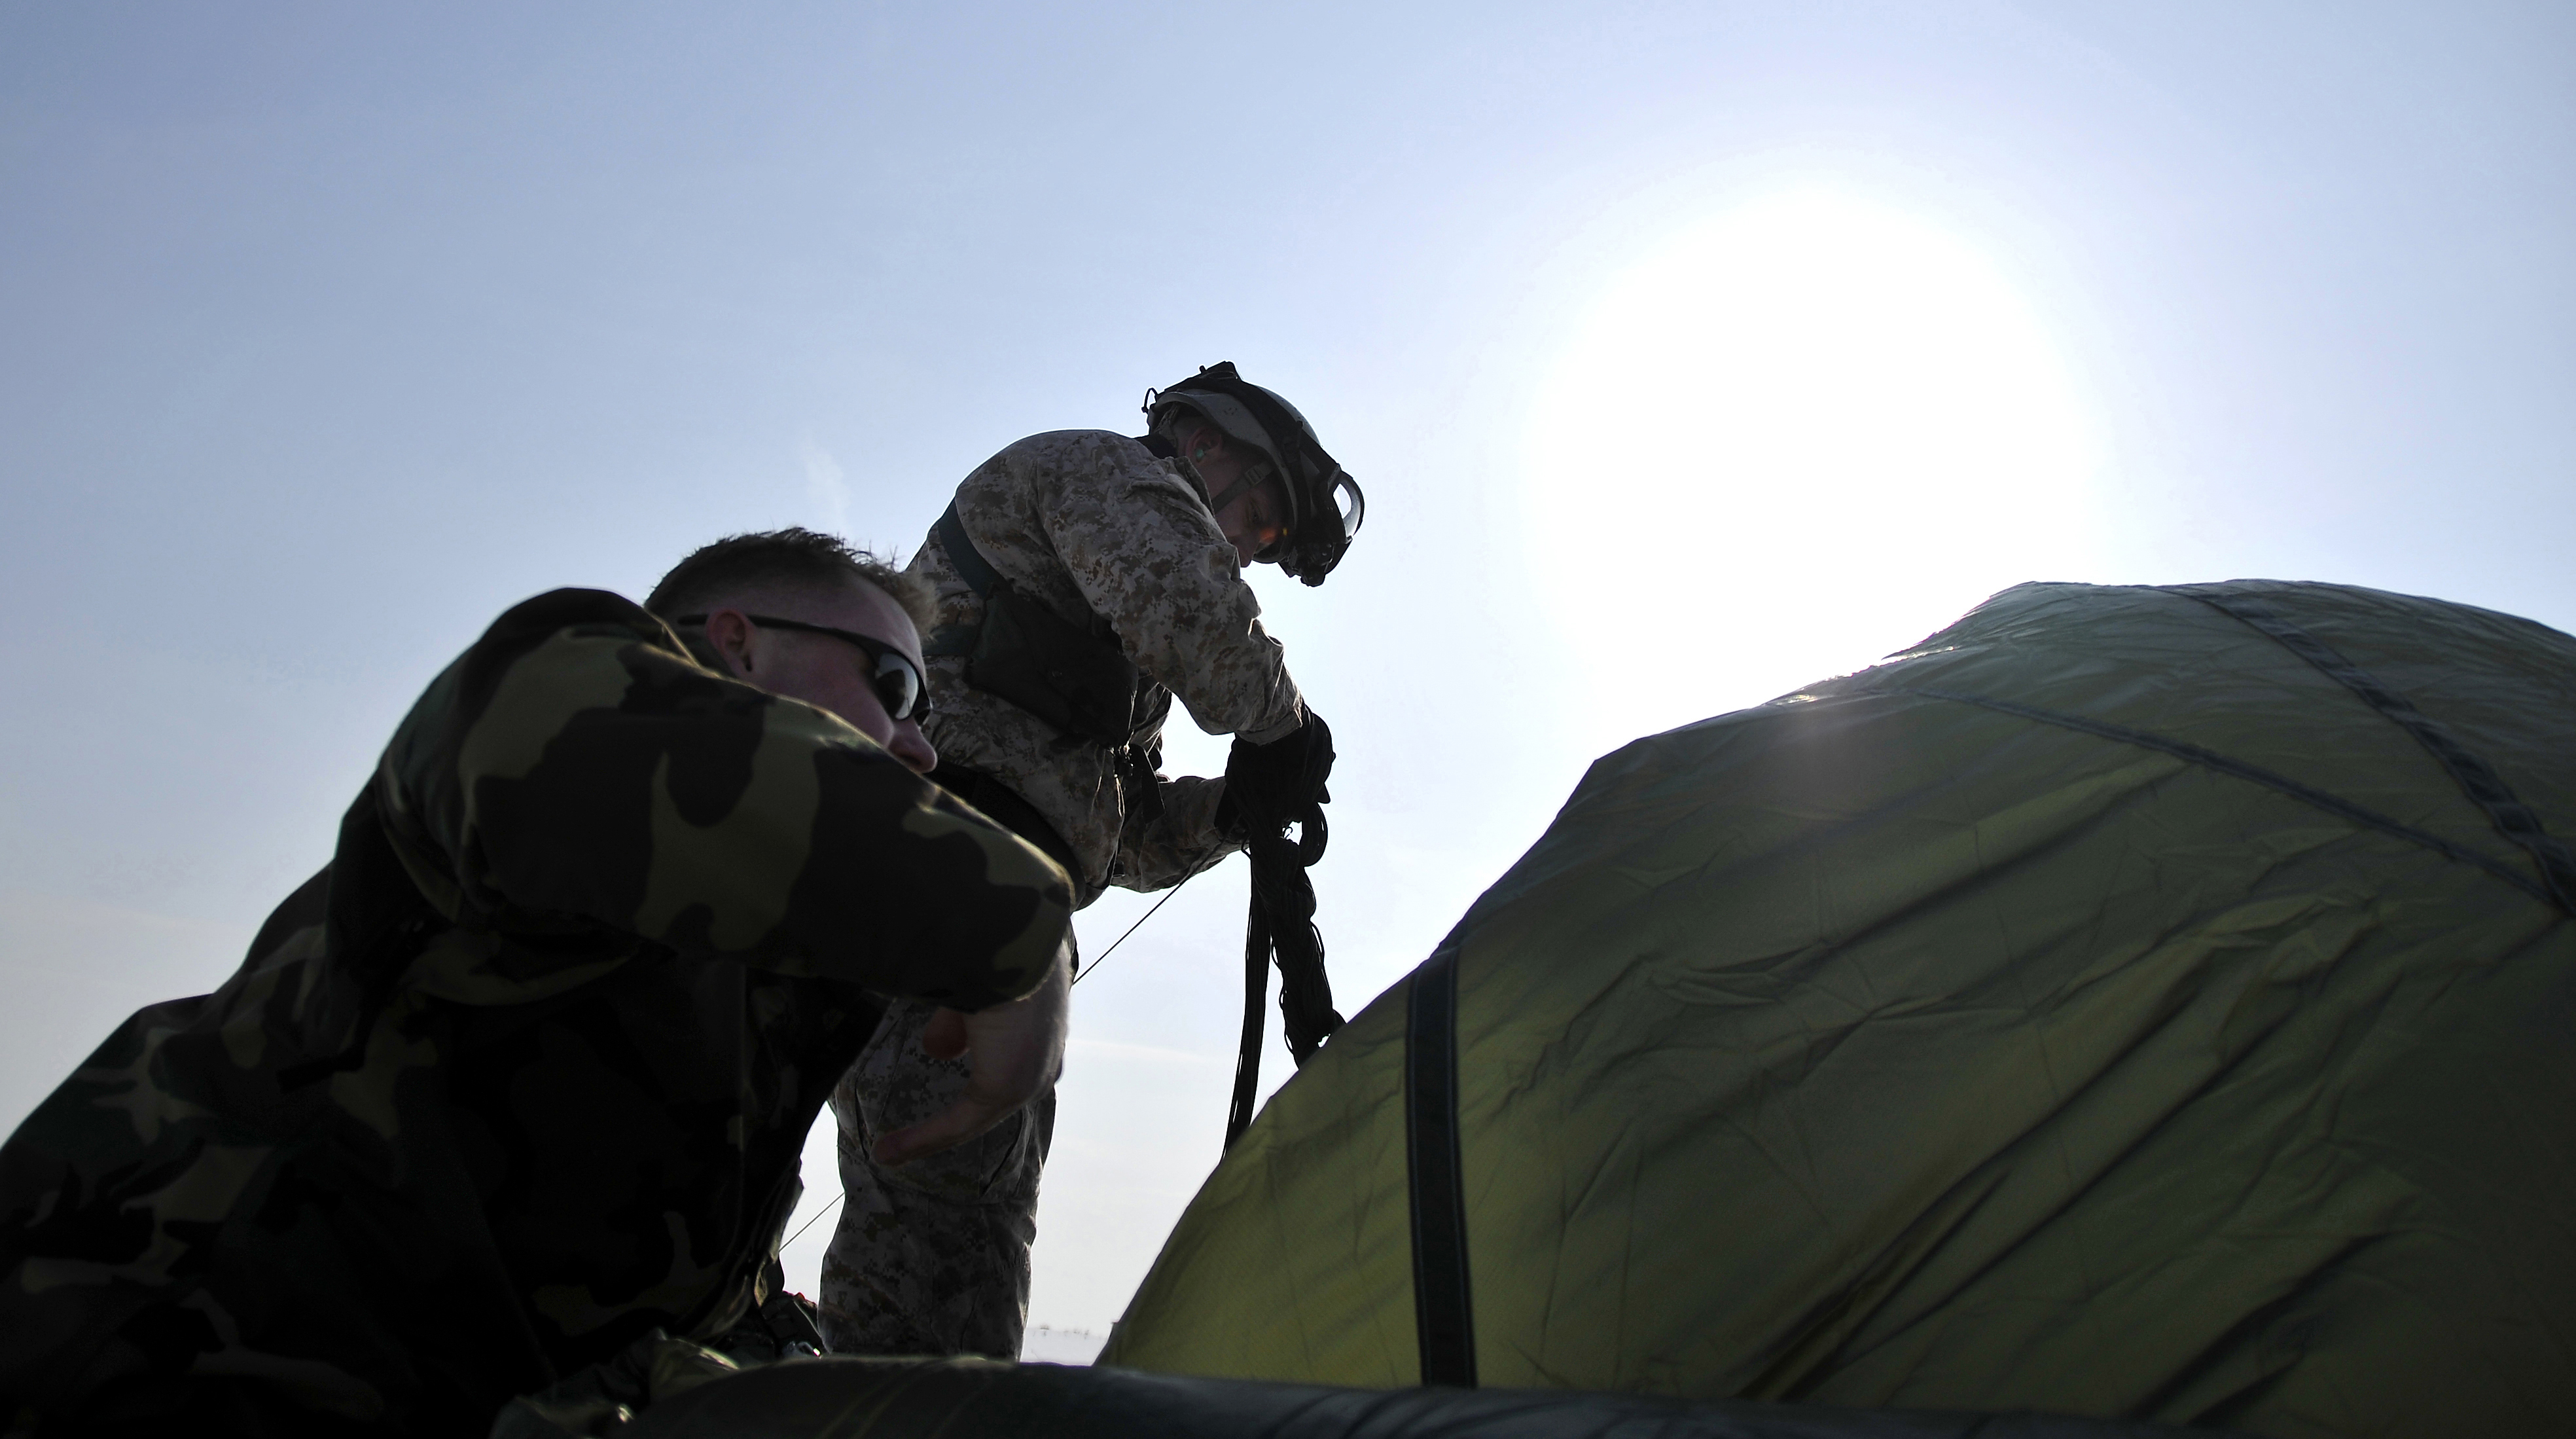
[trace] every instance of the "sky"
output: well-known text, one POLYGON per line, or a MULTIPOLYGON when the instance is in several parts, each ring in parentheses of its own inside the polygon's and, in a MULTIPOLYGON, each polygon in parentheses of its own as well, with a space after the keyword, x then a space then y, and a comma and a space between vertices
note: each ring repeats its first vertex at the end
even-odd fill
MULTIPOLYGON (((2576 625, 2576 10, 2563 5, 1919 0, 1588 4, 169 6, 0 0, 0 660, 0 1122, 15 1123, 134 1007, 219 985, 269 908, 319 865, 386 735, 432 675, 513 601, 565 584, 641 594, 678 555, 721 533, 801 522, 909 554, 969 469, 1026 433, 1139 427, 1142 392, 1223 358, 1293 399, 1368 492, 1367 527, 1322 589, 1255 574, 1269 623, 1341 752, 1318 913, 1346 1013, 1400 978, 1544 827, 1592 759, 1634 737, 1763 700, 1908 646, 2011 583, 2317 579, 2437 596, 2576 625)), ((1037 1248, 1031 1323, 1067 1355, 1105 1331, 1218 1153, 1239 1007, 1243 872, 1234 861, 1184 888, 1081 986, 1037 1248)), ((1153 900, 1115 893, 1080 916, 1081 945, 1099 956, 1153 900)), ((1213 772, 1225 745, 1177 720, 1173 768, 1213 772)), ((799 1224, 838 1193, 819 1133, 799 1224)), ((828 1215, 786 1257, 808 1292, 828 1215)), ((1272 1020, 1265 1082, 1290 1072, 1272 1020)))

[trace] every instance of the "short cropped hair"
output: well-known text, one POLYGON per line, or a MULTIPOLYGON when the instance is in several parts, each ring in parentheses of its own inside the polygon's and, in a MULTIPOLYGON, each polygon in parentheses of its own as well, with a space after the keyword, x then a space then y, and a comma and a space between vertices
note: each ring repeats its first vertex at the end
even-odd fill
POLYGON ((796 527, 726 536, 689 554, 662 577, 644 603, 647 610, 664 619, 703 612, 762 590, 834 587, 853 578, 865 581, 892 597, 923 634, 935 626, 935 600, 928 582, 894 568, 890 560, 852 546, 837 536, 796 527))

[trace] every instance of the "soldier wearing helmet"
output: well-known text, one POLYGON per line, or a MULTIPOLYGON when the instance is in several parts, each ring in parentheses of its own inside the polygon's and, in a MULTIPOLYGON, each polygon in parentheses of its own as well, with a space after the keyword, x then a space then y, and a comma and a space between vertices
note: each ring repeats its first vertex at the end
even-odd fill
MULTIPOLYGON (((1309 865, 1320 851, 1330 732, 1308 710, 1242 572, 1269 562, 1315 586, 1338 564, 1361 520, 1362 495, 1293 405, 1221 364, 1146 395, 1147 435, 1067 430, 1030 436, 1002 450, 966 477, 909 568, 934 590, 937 622, 924 646, 938 703, 927 730, 942 759, 932 778, 1058 859, 1084 906, 1108 887, 1166 889, 1250 843, 1275 858, 1285 820, 1302 821, 1309 865), (1161 775, 1161 731, 1175 697, 1204 731, 1236 737, 1227 779, 1161 775)), ((1018 1354, 1025 1318, 1037 1186, 1053 1125, 1053 1089, 977 1142, 897 1168, 879 1161, 875 1139, 939 1109, 965 1079, 961 1065, 926 1053, 919 1034, 931 1008, 898 1001, 833 1096, 846 1201, 822 1268, 822 1330, 841 1352, 1018 1354)), ((1316 940, 1303 980, 1280 939, 1291 1047, 1301 1061, 1335 1024, 1316 940)), ((1293 856, 1289 899, 1272 901, 1283 927, 1311 937, 1312 892, 1293 856)), ((1239 1076, 1236 1127, 1248 1116, 1248 1074, 1239 1076)), ((1255 930, 1266 892, 1256 870, 1255 930)))

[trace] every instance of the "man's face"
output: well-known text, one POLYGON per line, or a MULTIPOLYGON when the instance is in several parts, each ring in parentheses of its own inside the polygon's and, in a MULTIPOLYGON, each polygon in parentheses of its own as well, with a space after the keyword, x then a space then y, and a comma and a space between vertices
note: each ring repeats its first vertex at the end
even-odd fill
MULTIPOLYGON (((1290 509, 1282 484, 1275 475, 1231 500, 1214 514, 1220 528, 1237 554, 1240 566, 1249 569, 1256 555, 1285 536, 1290 509)), ((1212 494, 1221 494, 1234 485, 1248 464, 1260 460, 1257 454, 1234 444, 1215 425, 1203 425, 1193 432, 1185 445, 1200 476, 1212 494)))
POLYGON ((875 741, 917 773, 927 773, 937 765, 936 752, 921 732, 918 717, 897 721, 889 715, 875 688, 875 661, 861 646, 832 636, 755 626, 746 618, 747 611, 847 630, 887 643, 906 657, 925 675, 916 628, 899 604, 875 586, 854 578, 841 587, 791 590, 711 607, 704 632, 735 677, 779 695, 809 703, 838 716, 875 741))
POLYGON ((1250 568, 1258 554, 1286 536, 1287 501, 1279 481, 1274 476, 1234 499, 1215 518, 1236 553, 1241 567, 1250 568))

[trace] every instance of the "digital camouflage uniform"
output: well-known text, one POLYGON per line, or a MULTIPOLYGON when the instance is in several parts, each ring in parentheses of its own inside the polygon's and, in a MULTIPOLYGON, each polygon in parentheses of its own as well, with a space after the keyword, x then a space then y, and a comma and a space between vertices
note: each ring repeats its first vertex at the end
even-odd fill
MULTIPOLYGON (((1264 744, 1304 723, 1303 702, 1195 474, 1131 438, 1097 431, 1060 431, 1023 439, 982 464, 957 489, 956 512, 980 554, 1011 584, 1069 619, 1104 618, 1148 683, 1132 742, 1139 754, 1158 753, 1160 727, 1174 695, 1204 730, 1264 744)), ((1053 1120, 1053 1088, 982 1142, 889 1171, 868 1157, 873 1135, 937 1109, 962 1081, 963 1068, 923 1056, 917 1035, 930 1007, 898 1004, 833 1098, 846 1203, 821 1271, 823 1331, 837 1351, 886 1354, 971 1353, 1017 1357, 1024 1325, 1037 1190, 1053 1120)), ((1033 805, 1077 856, 1077 903, 1086 904, 1108 885, 1146 891, 1168 887, 1238 847, 1215 824, 1222 779, 1153 777, 1151 794, 1115 749, 1063 735, 1027 711, 968 685, 962 656, 931 658, 937 707, 925 727, 942 760, 991 775, 1033 805)), ((939 631, 982 623, 984 605, 933 533, 909 567, 936 589, 939 631)))
POLYGON ((725 678, 691 659, 658 620, 612 594, 564 589, 513 608, 428 688, 344 819, 333 861, 268 919, 241 970, 211 995, 148 1006, 128 1021, 0 1147, 0 1423, 41 1432, 482 1434, 503 1402, 609 1356, 653 1329, 712 1338, 744 1312, 798 1190, 797 1155, 828 1090, 873 1030, 886 993, 977 1008, 1027 993, 1060 959, 1071 895, 1039 852, 928 784, 836 717, 725 678))

